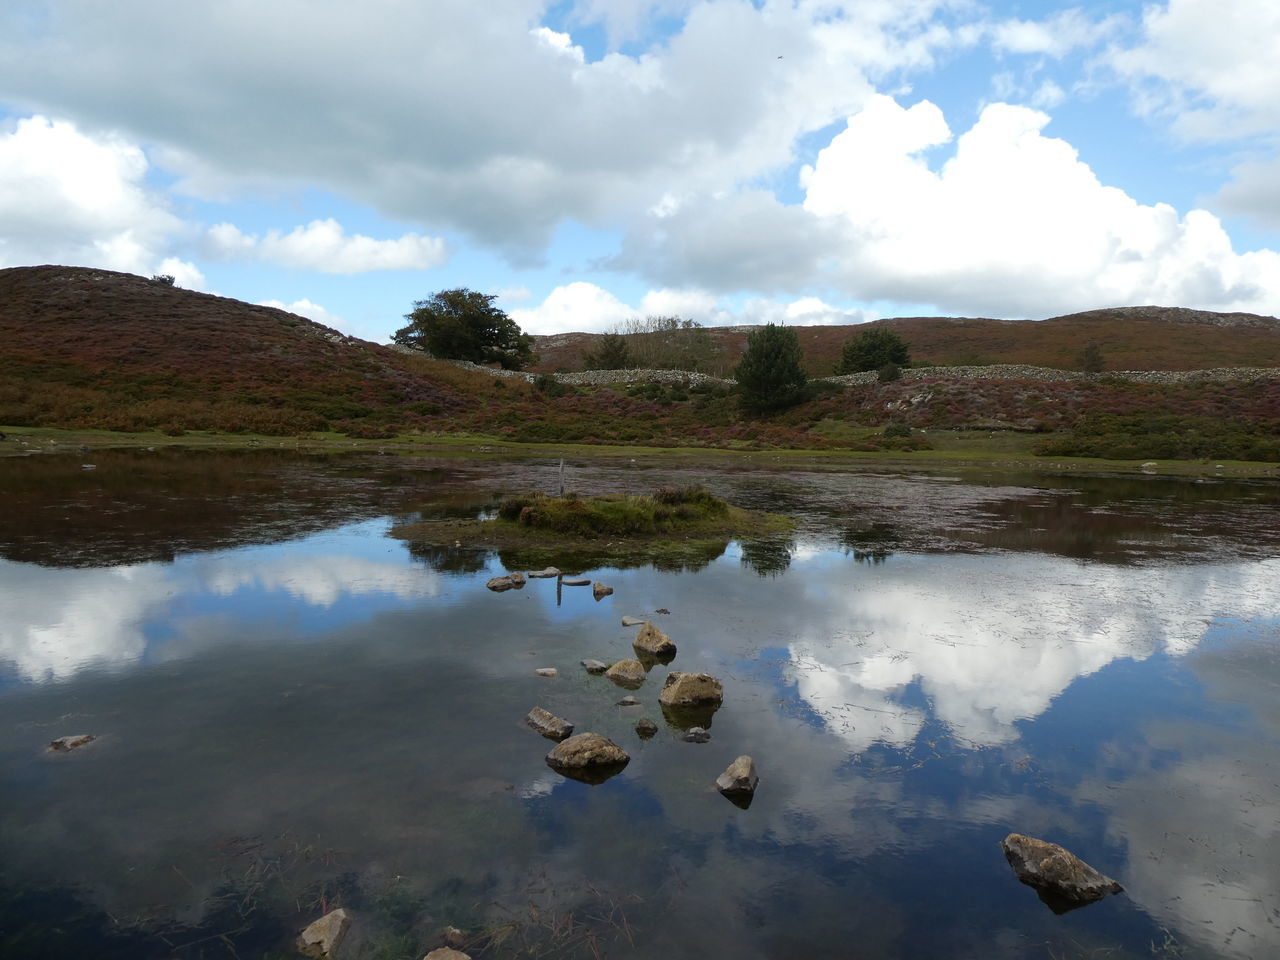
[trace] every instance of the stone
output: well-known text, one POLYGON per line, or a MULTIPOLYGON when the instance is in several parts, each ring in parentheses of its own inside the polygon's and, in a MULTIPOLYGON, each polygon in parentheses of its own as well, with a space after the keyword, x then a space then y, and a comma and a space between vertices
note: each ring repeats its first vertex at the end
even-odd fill
POLYGON ((448 946, 433 950, 424 956, 423 960, 471 960, 471 956, 467 954, 448 946))
POLYGON ((716 786, 719 792, 727 796, 749 796, 753 794, 758 784, 758 776, 751 757, 746 755, 736 758, 716 780, 716 786))
POLYGON ((671 659, 677 651, 676 646, 669 636, 659 630, 649 621, 645 621, 633 643, 634 649, 648 654, 658 659, 671 659))
POLYGON ((704 728, 700 726, 692 726, 682 734, 682 739, 687 742, 696 743, 703 743, 708 742, 711 738, 710 733, 704 728))
POLYGON ((1006 858, 1021 882, 1035 888, 1050 907, 1058 912, 1098 900, 1123 890, 1119 883, 1099 872, 1059 845, 1012 832, 1000 843, 1006 858))
POLYGON ((503 576, 493 578, 487 581, 486 585, 489 590, 496 592, 501 592, 512 589, 520 589, 524 587, 525 583, 525 577, 523 573, 516 572, 503 576))
POLYGON ((670 611, 665 608, 658 608, 655 612, 658 614, 666 615, 670 615, 670 611))
POLYGON ((580 662, 583 667, 589 674, 596 675, 605 673, 608 669, 608 665, 601 661, 593 659, 585 659, 580 662))
POLYGON ((85 734, 86 735, 71 735, 58 738, 50 742, 48 750, 52 752, 68 752, 83 746, 95 740, 97 736, 85 734))
POLYGON ((627 627, 640 626, 647 622, 642 618, 627 615, 622 617, 621 622, 622 626, 627 627))
POLYGON ((551 667, 535 668, 535 674, 541 677, 552 678, 558 677, 558 669, 551 667))
POLYGON ((333 957, 344 939, 353 919, 353 915, 343 907, 328 913, 305 928, 296 941, 297 949, 306 956, 316 958, 326 958, 333 957))
POLYGON ((562 741, 572 735, 575 725, 536 705, 525 718, 527 724, 543 736, 556 741, 562 741))
POLYGON ((619 701, 617 703, 618 706, 628 707, 640 705, 640 701, 634 696, 629 695, 624 697, 619 701))
POLYGON ((546 756, 546 762, 553 769, 565 776, 592 784, 598 784, 621 771, 629 761, 629 755, 614 742, 599 734, 587 732, 570 737, 553 748, 546 756))
POLYGON ((615 683, 626 688, 633 689, 637 688, 643 683, 647 676, 644 667, 637 659, 625 659, 617 662, 608 668, 605 675, 615 683))
POLYGON ((451 925, 445 927, 442 933, 444 939, 447 946, 459 949, 465 945, 467 941, 467 937, 466 932, 451 925))
POLYGON ((526 575, 530 578, 553 578, 560 575, 560 571, 554 567, 548 567, 542 570, 530 572, 526 575))
POLYGON ((602 583, 597 580, 592 586, 593 598, 598 601, 614 593, 613 588, 602 583))
POLYGON ((677 707, 686 706, 719 705, 723 699, 723 688, 721 682, 706 674, 673 671, 668 674, 663 688, 659 696, 659 701, 662 705, 677 707))
POLYGON ((587 586, 591 584, 590 578, 584 577, 563 577, 560 581, 561 584, 565 586, 587 586))
POLYGON ((658 731, 658 727, 655 721, 649 718, 643 718, 636 723, 635 728, 637 735, 642 739, 648 739, 653 737, 658 731))

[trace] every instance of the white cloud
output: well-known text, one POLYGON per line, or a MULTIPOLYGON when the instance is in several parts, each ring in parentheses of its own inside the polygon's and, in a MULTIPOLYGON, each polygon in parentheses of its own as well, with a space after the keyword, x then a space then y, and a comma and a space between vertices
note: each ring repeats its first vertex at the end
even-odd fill
POLYGON ((1225 212, 1255 218, 1264 225, 1273 229, 1280 229, 1280 156, 1264 160, 1257 159, 1246 161, 1232 169, 1232 179, 1216 196, 1215 201, 1225 212))
POLYGON ((174 277, 176 285, 188 289, 203 290, 205 285, 205 278, 202 272, 191 262, 181 260, 175 257, 167 257, 160 263, 157 273, 174 277))
POLYGON ((280 309, 336 329, 341 329, 345 326, 343 318, 331 313, 321 305, 315 303, 308 299, 304 298, 288 303, 275 299, 261 301, 259 305, 280 309))
POLYGON ((182 223, 144 183, 150 165, 141 148, 116 135, 89 136, 72 124, 35 116, 18 121, 8 132, 0 133, 0 266, 36 264, 48 262, 96 266, 147 275, 155 272, 182 273, 189 280, 199 273, 189 266, 159 271, 170 240, 182 231, 182 223))
POLYGON ((1042 54, 1059 59, 1077 48, 1095 46, 1124 23, 1123 17, 1110 16, 1098 21, 1091 20, 1077 7, 1055 13, 1043 21, 1032 21, 1013 19, 998 22, 991 27, 991 44, 997 51, 1015 54, 1042 54))
POLYGON ((525 332, 544 335, 571 332, 604 331, 637 313, 615 296, 602 288, 587 282, 579 281, 555 288, 538 307, 511 310, 509 314, 525 332))
POLYGON ((207 245, 211 255, 228 259, 253 259, 288 267, 340 274, 351 274, 382 270, 424 270, 442 265, 448 257, 444 240, 408 233, 396 239, 378 240, 360 234, 348 235, 337 221, 330 218, 296 227, 288 233, 272 230, 262 237, 246 234, 230 223, 221 223, 207 230, 207 245))

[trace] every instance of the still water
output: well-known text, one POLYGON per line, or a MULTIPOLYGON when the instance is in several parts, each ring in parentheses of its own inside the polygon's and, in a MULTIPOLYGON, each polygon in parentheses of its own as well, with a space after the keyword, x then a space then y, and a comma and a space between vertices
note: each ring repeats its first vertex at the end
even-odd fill
POLYGON ((1280 485, 1025 475, 945 476, 619 463, 569 464, 568 483, 585 494, 700 482, 739 505, 790 512, 800 521, 794 536, 669 557, 519 555, 407 540, 403 522, 484 515, 504 493, 557 485, 553 463, 440 462, 162 451, 0 461, 0 955, 7 957, 286 957, 300 927, 338 904, 359 917, 341 956, 421 958, 449 923, 465 930, 473 957, 1269 957, 1280 953, 1280 485), (671 669, 712 673, 726 688, 707 743, 686 743, 664 723, 656 701, 667 667, 654 666, 634 708, 616 706, 626 692, 578 665, 632 655, 622 615, 649 617, 680 646, 671 669), (1125 893, 1059 916, 1014 878, 997 844, 1013 830, 1060 843, 1125 886, 1125 893), (522 724, 534 704, 616 741, 632 755, 624 772, 595 787, 559 777, 542 760, 552 745, 522 724), (488 577, 554 562, 614 587, 610 598, 540 579, 507 594, 485 590, 488 577), (713 779, 739 754, 752 755, 762 780, 745 810, 716 793, 713 779), (73 753, 48 753, 53 738, 87 732, 98 739, 73 753), (633 732, 641 716, 660 723, 652 741, 633 732))

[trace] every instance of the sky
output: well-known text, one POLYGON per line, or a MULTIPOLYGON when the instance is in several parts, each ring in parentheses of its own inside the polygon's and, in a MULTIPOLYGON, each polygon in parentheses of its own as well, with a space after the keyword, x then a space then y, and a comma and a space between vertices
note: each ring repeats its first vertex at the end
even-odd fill
POLYGON ((6 0, 0 6, 0 267, 55 263, 176 276, 179 286, 288 309, 356 336, 385 343, 417 301, 456 286, 489 293, 528 332, 605 331, 635 316, 674 315, 706 324, 849 324, 890 316, 937 315, 1037 319, 1098 307, 1149 304, 1280 315, 1280 4, 1267 0, 1048 3, 959 0, 337 0, 225 0, 187 5, 164 0, 6 0))

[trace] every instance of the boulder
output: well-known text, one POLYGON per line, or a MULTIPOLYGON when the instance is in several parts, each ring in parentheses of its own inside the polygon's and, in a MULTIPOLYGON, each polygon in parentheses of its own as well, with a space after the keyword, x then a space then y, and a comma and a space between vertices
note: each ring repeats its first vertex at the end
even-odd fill
POLYGON ((85 734, 86 735, 73 735, 60 737, 50 742, 48 750, 52 752, 68 752, 83 746, 95 740, 97 736, 85 734))
POLYGON ((591 584, 590 578, 584 577, 562 577, 560 583, 565 586, 587 586, 591 584))
POLYGON ((433 950, 424 956, 423 960, 471 960, 470 955, 447 946, 433 950))
POLYGON ((682 735, 682 739, 687 742, 696 743, 702 743, 709 742, 711 735, 706 729, 700 726, 694 726, 686 730, 682 735))
POLYGON ((525 718, 527 724, 543 736, 556 741, 562 741, 573 733, 574 725, 563 719, 536 705, 525 718))
POLYGON ((622 617, 621 621, 621 625, 626 627, 640 626, 647 622, 642 618, 627 615, 622 617))
POLYGON ((636 697, 628 695, 624 697, 619 701, 617 702, 617 706, 628 707, 636 706, 640 705, 640 701, 636 697))
POLYGON ((526 575, 530 578, 553 578, 560 575, 560 571, 554 567, 548 567, 542 570, 530 572, 526 575))
POLYGON ((496 592, 501 592, 512 589, 521 589, 525 584, 525 577, 523 573, 516 572, 503 576, 493 578, 487 581, 486 585, 489 590, 496 592))
POLYGON ((575 735, 560 743, 547 754, 546 763, 560 774, 592 784, 598 784, 621 771, 629 761, 629 755, 620 747, 604 736, 589 732, 575 735))
POLYGON ((1012 832, 1000 843, 1006 858, 1020 881, 1037 889, 1050 907, 1058 912, 1098 900, 1123 890, 1119 883, 1099 872, 1059 845, 1012 832), (1056 906, 1051 897, 1065 902, 1056 906))
POLYGON ((614 594, 613 588, 597 581, 592 585, 593 597, 597 602, 607 596, 614 594))
POLYGON ((721 682, 706 674, 700 673, 686 673, 673 671, 668 674, 663 688, 659 696, 659 701, 662 705, 676 707, 719 705, 723 699, 723 688, 721 682))
POLYGON ((541 677, 554 678, 558 676, 558 669, 551 667, 535 668, 535 674, 541 677))
POLYGON ((658 727, 655 721, 649 718, 643 718, 636 723, 635 728, 637 735, 642 739, 650 739, 657 733, 658 727))
POLYGON ((637 659, 625 659, 617 662, 608 668, 605 675, 615 683, 626 688, 633 689, 638 688, 646 678, 646 673, 644 667, 637 659))
POLYGON ((334 956, 346 935, 353 919, 352 913, 343 908, 334 910, 315 921, 304 929, 297 939, 296 944, 298 950, 306 956, 314 958, 329 958, 334 956))
POLYGON ((591 659, 585 659, 580 662, 583 667, 589 674, 596 675, 605 673, 608 669, 608 665, 599 660, 591 659))
POLYGON ((758 783, 758 777, 751 757, 746 755, 736 758, 716 780, 716 786, 719 792, 727 796, 748 796, 753 795, 758 783))
POLYGON ((668 660, 673 657, 677 651, 676 646, 669 636, 659 630, 649 621, 644 621, 637 636, 633 641, 633 645, 636 650, 660 660, 664 659, 668 660))

